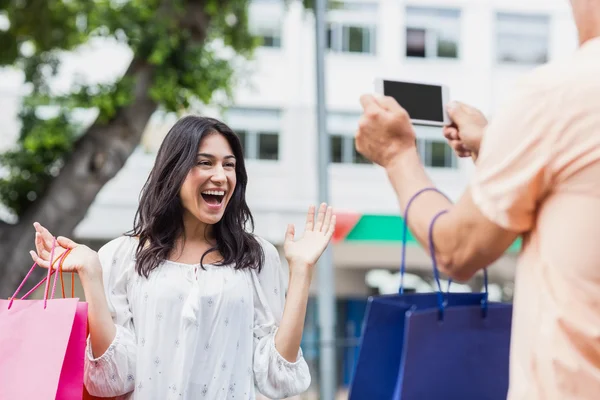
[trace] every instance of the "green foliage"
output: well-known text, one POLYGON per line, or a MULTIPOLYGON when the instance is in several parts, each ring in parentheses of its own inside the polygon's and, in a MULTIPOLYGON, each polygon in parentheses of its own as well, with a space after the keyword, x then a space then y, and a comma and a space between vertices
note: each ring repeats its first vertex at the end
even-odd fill
POLYGON ((25 107, 20 115, 23 126, 18 148, 0 155, 0 164, 6 168, 8 173, 6 178, 0 179, 0 197, 3 203, 17 215, 21 215, 32 202, 36 200, 46 187, 48 182, 59 173, 63 161, 61 155, 68 153, 71 149, 75 132, 73 124, 69 122, 69 117, 64 113, 47 120, 40 120, 35 114, 35 108, 25 107))
POLYGON ((94 82, 78 82, 66 93, 55 93, 50 85, 60 68, 61 54, 75 50, 95 38, 114 39, 130 47, 135 61, 150 63, 154 68, 153 82, 149 90, 152 99, 165 111, 178 111, 188 108, 192 102, 211 103, 214 94, 220 92, 230 93, 234 70, 231 53, 249 58, 258 42, 248 31, 248 0, 0 0, 0 16, 7 18, 10 24, 8 30, 0 31, 0 67, 9 66, 22 70, 30 91, 24 99, 20 115, 22 126, 17 145, 14 149, 0 156, 0 171, 4 171, 0 183, 0 201, 17 215, 22 215, 34 201, 42 195, 67 159, 76 138, 81 130, 73 116, 74 110, 93 109, 98 111, 97 123, 109 125, 119 109, 132 101, 132 79, 122 78, 110 84, 98 84, 94 82), (42 118, 40 113, 43 106, 55 116, 42 118))

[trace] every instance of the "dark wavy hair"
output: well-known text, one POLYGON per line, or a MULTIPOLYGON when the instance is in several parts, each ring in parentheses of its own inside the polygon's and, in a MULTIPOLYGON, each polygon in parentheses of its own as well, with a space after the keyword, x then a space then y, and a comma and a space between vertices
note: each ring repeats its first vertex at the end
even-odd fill
POLYGON ((225 124, 213 118, 193 116, 186 116, 175 123, 166 136, 159 149, 155 163, 142 190, 139 204, 134 221, 134 228, 126 235, 140 238, 136 253, 136 272, 145 278, 164 261, 174 249, 176 239, 185 234, 183 222, 183 207, 179 193, 185 179, 189 172, 196 164, 198 150, 203 139, 213 134, 220 134, 227 140, 236 159, 236 186, 221 220, 213 226, 216 245, 207 250, 200 259, 200 264, 204 269, 203 262, 206 255, 217 250, 223 258, 217 265, 234 265, 235 269, 261 269, 264 262, 264 252, 256 237, 251 233, 254 229, 254 221, 245 199, 245 195, 248 179, 245 167, 242 147, 238 136, 225 124), (249 222, 250 230, 246 230, 249 222))

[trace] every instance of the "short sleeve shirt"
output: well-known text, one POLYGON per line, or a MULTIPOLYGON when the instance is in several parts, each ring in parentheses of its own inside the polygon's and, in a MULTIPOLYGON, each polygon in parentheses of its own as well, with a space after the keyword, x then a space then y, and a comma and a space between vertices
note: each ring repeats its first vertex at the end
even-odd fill
POLYGON ((540 67, 520 81, 513 95, 494 117, 486 130, 471 186, 474 202, 488 219, 508 230, 523 233, 524 244, 517 267, 511 342, 509 400, 558 399, 600 399, 600 37, 583 44, 569 60, 540 67))

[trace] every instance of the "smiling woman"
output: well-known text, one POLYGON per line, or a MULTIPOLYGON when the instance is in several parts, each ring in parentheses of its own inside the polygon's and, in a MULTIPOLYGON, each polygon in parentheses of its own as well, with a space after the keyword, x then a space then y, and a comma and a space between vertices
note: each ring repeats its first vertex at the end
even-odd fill
POLYGON ((165 138, 158 153, 155 165, 143 190, 132 236, 139 237, 136 270, 146 276, 148 272, 157 267, 162 259, 184 260, 190 258, 190 254, 185 253, 185 239, 197 236, 207 240, 200 262, 208 256, 222 265, 234 264, 236 269, 260 268, 263 256, 260 246, 254 236, 245 230, 246 223, 253 225, 253 219, 244 197, 248 179, 245 168, 242 149, 239 139, 228 126, 215 119, 189 116, 178 121, 165 138), (247 250, 243 252, 236 252, 237 246, 247 250), (218 249, 217 242, 222 243, 218 249))
MULTIPOLYGON (((90 394, 101 397, 180 399, 255 399, 255 387, 269 398, 285 398, 305 391, 310 383, 310 374, 300 346, 313 267, 333 236, 335 221, 331 208, 322 203, 317 214, 314 206, 309 208, 304 235, 296 241, 294 225, 288 225, 284 245, 290 276, 285 276, 278 251, 273 245, 251 233, 253 219, 245 199, 247 177, 240 140, 229 127, 215 119, 189 116, 177 122, 167 135, 158 152, 155 164, 143 189, 132 232, 108 243, 98 253, 59 236, 59 256, 70 249, 61 269, 79 273, 89 310, 89 334, 84 380, 90 394)), ((45 228, 36 223, 36 250, 31 256, 39 265, 47 267, 54 238, 45 228)))

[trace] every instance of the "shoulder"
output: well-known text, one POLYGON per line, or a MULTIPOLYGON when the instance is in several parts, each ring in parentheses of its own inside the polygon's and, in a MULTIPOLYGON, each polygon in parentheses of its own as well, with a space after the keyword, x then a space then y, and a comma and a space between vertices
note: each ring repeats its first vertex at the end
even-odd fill
POLYGON ((493 132, 502 137, 513 134, 516 138, 523 139, 524 135, 528 137, 542 136, 547 140, 548 126, 553 124, 562 103, 560 93, 565 86, 563 82, 565 78, 562 72, 569 68, 564 65, 568 64, 563 61, 546 64, 536 68, 518 78, 513 87, 506 92, 506 96, 496 110, 485 132, 493 132))
POLYGON ((262 248, 264 255, 264 262, 262 270, 263 271, 271 269, 277 269, 281 268, 281 258, 278 250, 275 245, 263 238, 257 235, 253 235, 262 248))
POLYGON ((266 260, 270 258, 276 258, 278 261, 280 258, 279 253, 275 245, 272 244, 272 243, 265 239, 259 236, 255 235, 253 235, 254 237, 260 245, 263 250, 265 257, 266 260))
POLYGON ((538 67, 523 75, 517 82, 517 89, 522 92, 530 94, 532 99, 534 98, 539 101, 554 99, 557 103, 564 104, 564 97, 570 93, 577 92, 588 89, 592 82, 600 82, 597 78, 597 68, 599 63, 590 63, 577 52, 573 57, 566 58, 548 63, 538 67), (544 100, 541 96, 553 96, 544 100))
POLYGON ((110 241, 105 244, 99 249, 98 253, 102 261, 115 260, 115 259, 134 258, 136 248, 137 248, 138 241, 136 238, 127 236, 121 236, 110 241))

